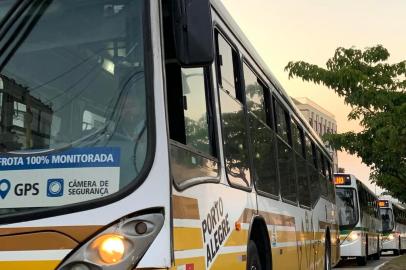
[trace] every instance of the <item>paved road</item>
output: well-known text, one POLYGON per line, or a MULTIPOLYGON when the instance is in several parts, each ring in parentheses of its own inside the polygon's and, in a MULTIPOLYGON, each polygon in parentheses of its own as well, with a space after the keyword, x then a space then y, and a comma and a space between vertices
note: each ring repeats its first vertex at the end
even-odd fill
POLYGON ((351 260, 341 261, 337 267, 335 268, 342 270, 357 270, 361 269, 364 270, 369 269, 367 270, 372 270, 376 267, 383 263, 392 259, 395 258, 392 254, 388 255, 383 255, 379 261, 372 260, 372 259, 367 262, 369 263, 365 266, 357 266, 355 259, 353 260, 351 260))

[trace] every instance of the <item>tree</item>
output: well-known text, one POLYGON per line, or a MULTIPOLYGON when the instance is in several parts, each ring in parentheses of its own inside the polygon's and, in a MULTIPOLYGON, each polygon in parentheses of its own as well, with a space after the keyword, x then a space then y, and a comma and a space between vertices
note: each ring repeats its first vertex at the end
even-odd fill
POLYGON ((325 68, 314 65, 301 61, 288 63, 284 70, 289 71, 289 78, 296 77, 302 78, 302 80, 324 85, 344 98, 345 103, 351 106, 352 110, 348 116, 348 120, 359 120, 364 131, 358 132, 348 132, 341 134, 328 134, 322 137, 338 150, 345 150, 360 157, 365 164, 371 167, 371 180, 379 186, 388 190, 392 196, 396 197, 401 201, 406 202, 406 60, 393 64, 386 63, 390 55, 383 46, 380 45, 362 50, 351 48, 337 48, 333 57, 328 60, 325 68))

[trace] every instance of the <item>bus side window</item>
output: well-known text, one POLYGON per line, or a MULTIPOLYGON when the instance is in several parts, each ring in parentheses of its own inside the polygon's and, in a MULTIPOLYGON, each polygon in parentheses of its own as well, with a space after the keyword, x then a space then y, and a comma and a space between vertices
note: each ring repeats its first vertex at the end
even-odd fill
POLYGON ((214 121, 212 115, 212 105, 210 92, 208 70, 203 68, 182 68, 176 63, 166 64, 168 100, 169 127, 171 143, 170 145, 171 167, 172 175, 176 184, 181 188, 185 187, 193 183, 200 182, 204 179, 215 182, 219 175, 218 163, 216 157, 216 148, 214 126, 214 121))
POLYGON ((360 208, 362 209, 361 213, 364 212, 368 213, 368 198, 367 193, 361 184, 357 182, 357 184, 359 196, 360 200, 359 198, 360 208))
POLYGON ((312 204, 315 204, 319 198, 320 194, 320 188, 318 178, 318 172, 316 168, 317 160, 315 148, 314 144, 308 136, 308 135, 305 136, 306 148, 306 156, 309 179, 311 194, 310 193, 312 204))
POLYGON ((238 54, 224 38, 220 33, 217 33, 217 71, 219 83, 219 96, 221 112, 222 130, 225 162, 225 166, 228 180, 232 185, 243 188, 249 188, 251 185, 251 173, 249 157, 248 144, 246 125, 246 117, 244 111, 243 100, 237 78, 239 75, 238 69, 239 65, 239 58, 238 54))
POLYGON ((281 104, 274 98, 274 115, 276 126, 276 131, 279 137, 287 144, 291 144, 289 133, 289 117, 288 113, 284 110, 281 104))
POLYGON ((242 96, 238 88, 238 60, 238 55, 235 50, 233 50, 231 46, 223 37, 220 33, 217 33, 217 48, 218 52, 217 57, 217 62, 218 70, 217 68, 218 80, 219 84, 224 91, 228 94, 236 99, 240 100, 242 103, 242 96))
POLYGON ((319 179, 321 191, 321 194, 326 197, 327 197, 328 193, 327 188, 327 184, 325 172, 325 167, 324 156, 319 148, 317 148, 317 158, 318 162, 317 163, 319 175, 319 179))
POLYGON ((297 174, 298 188, 298 198, 300 205, 311 207, 311 202, 309 182, 306 162, 305 157, 305 149, 304 134, 302 128, 293 120, 291 124, 292 130, 292 137, 293 147, 295 155, 295 162, 297 174))
POLYGON ((244 62, 243 69, 245 88, 246 101, 248 110, 249 130, 252 131, 250 135, 253 153, 253 160, 256 179, 256 186, 258 190, 277 196, 279 196, 279 182, 277 174, 275 143, 275 136, 269 121, 270 117, 269 110, 270 98, 269 91, 261 81, 257 77, 248 65, 244 62))
POLYGON ((278 156, 279 172, 281 188, 281 192, 282 198, 292 202, 296 203, 297 199, 297 188, 295 168, 294 163, 293 154, 291 146, 290 129, 290 117, 286 110, 282 106, 275 98, 274 101, 274 105, 276 129, 278 134, 277 139, 278 156))
POLYGON ((327 162, 327 176, 328 192, 328 196, 331 203, 335 203, 335 189, 332 176, 331 164, 328 160, 327 162))

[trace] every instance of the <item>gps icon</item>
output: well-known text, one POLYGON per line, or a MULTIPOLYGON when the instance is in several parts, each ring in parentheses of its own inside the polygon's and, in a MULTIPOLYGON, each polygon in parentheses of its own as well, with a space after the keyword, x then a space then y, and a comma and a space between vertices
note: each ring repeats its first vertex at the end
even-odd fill
POLYGON ((47 196, 50 197, 59 197, 63 196, 64 190, 64 180, 62 179, 48 179, 47 184, 47 196))
POLYGON ((2 179, 1 181, 0 179, 0 196, 2 199, 6 199, 5 198, 10 190, 11 186, 10 181, 6 179, 2 179))

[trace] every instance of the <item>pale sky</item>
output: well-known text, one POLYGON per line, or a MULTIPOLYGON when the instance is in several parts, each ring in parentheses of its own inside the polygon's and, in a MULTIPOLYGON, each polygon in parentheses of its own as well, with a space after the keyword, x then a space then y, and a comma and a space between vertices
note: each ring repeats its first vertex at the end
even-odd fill
MULTIPOLYGON (((303 82, 299 79, 288 79, 288 75, 284 68, 288 62, 302 60, 325 67, 325 63, 333 54, 337 47, 352 47, 363 48, 381 44, 388 49, 391 55, 390 62, 397 62, 406 59, 406 0, 391 0, 387 1, 377 0, 246 0, 222 0, 228 10, 274 74, 284 87, 288 94, 294 97, 308 97, 335 115, 339 133, 349 131, 359 131, 360 127, 356 121, 349 122, 347 118, 350 108, 344 104, 343 99, 338 97, 333 91, 325 87, 303 82)), ((339 167, 345 168, 346 172, 354 174, 374 191, 376 187, 368 182, 370 169, 363 164, 359 158, 343 153, 339 153, 338 160, 339 167)), ((377 191, 381 192, 378 186, 377 191)))

